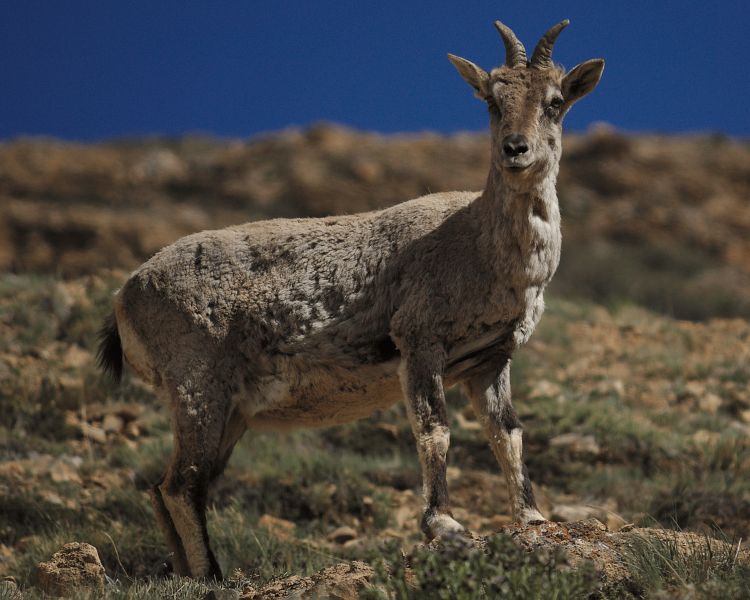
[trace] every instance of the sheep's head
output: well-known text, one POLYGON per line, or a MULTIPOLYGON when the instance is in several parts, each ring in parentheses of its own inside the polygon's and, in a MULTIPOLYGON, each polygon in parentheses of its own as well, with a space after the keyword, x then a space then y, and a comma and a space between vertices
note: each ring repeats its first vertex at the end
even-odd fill
POLYGON ((566 74, 563 68, 552 63, 551 54, 556 38, 569 21, 566 20, 551 28, 538 43, 529 61, 525 48, 510 29, 498 21, 494 24, 500 33, 506 48, 506 60, 504 65, 488 73, 469 61, 449 54, 449 59, 475 91, 475 95, 487 102, 491 117, 490 124, 492 139, 492 159, 494 167, 500 171, 508 182, 520 185, 538 180, 557 170, 561 154, 561 127, 563 118, 572 104, 592 91, 599 81, 604 67, 603 59, 593 59, 580 64, 566 74))

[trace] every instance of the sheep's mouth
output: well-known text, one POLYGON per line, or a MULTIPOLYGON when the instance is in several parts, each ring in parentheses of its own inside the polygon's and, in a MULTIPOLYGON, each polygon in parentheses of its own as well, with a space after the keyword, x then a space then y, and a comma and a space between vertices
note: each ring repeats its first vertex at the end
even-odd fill
POLYGON ((530 153, 523 153, 525 154, 515 156, 503 155, 500 158, 500 164, 503 169, 509 173, 522 173, 529 170, 533 166, 535 162, 530 153))
POLYGON ((505 165, 506 172, 515 173, 521 173, 530 169, 533 163, 526 165, 519 165, 515 164, 505 165))

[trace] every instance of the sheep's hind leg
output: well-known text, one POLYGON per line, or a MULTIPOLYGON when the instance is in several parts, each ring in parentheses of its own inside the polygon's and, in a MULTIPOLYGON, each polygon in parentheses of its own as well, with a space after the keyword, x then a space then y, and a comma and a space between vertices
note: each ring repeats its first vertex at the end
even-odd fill
POLYGON ((440 346, 425 346, 405 354, 399 372, 408 414, 417 443, 418 452, 423 471, 423 501, 421 527, 426 536, 431 539, 448 534, 465 532, 464 527, 454 520, 450 509, 446 473, 446 456, 449 445, 450 435, 443 385, 444 352, 440 346))
POLYGON ((472 379, 465 383, 464 387, 493 450, 501 466, 509 490, 513 519, 524 524, 536 520, 545 520, 537 507, 527 469, 522 460, 522 426, 512 405, 509 374, 510 360, 499 373, 492 372, 472 379))
POLYGON ((184 386, 176 386, 173 397, 175 444, 170 463, 165 473, 150 493, 159 524, 172 554, 173 566, 178 574, 195 578, 222 578, 221 570, 209 544, 206 516, 208 486, 222 471, 236 442, 245 430, 243 421, 236 411, 227 419, 231 400, 219 391, 197 392, 184 386))
POLYGON ((172 554, 171 561, 175 573, 185 576, 189 576, 190 572, 187 559, 180 535, 178 533, 169 511, 163 499, 160 487, 164 482, 167 472, 165 471, 156 483, 149 491, 149 493, 158 523, 163 534, 168 547, 172 554))

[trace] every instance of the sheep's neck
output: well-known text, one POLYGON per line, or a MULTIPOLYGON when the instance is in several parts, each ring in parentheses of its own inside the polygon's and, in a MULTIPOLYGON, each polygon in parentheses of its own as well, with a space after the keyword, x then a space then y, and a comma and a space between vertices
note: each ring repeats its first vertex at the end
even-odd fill
POLYGON ((492 165, 485 190, 477 201, 481 244, 498 273, 499 279, 505 286, 517 288, 546 286, 558 266, 561 241, 560 224, 560 212, 555 187, 558 168, 556 164, 545 176, 533 182, 520 182, 492 165))

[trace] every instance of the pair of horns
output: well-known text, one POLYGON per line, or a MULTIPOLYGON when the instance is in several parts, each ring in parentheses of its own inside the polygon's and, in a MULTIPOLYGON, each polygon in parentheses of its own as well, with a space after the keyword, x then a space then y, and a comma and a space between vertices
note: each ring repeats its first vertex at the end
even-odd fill
MULTIPOLYGON (((546 69, 552 66, 551 56, 553 47, 556 40, 561 31, 569 24, 569 20, 564 20, 547 31, 537 45, 528 64, 530 68, 541 69, 546 69)), ((499 21, 494 23, 503 40, 506 51, 506 65, 512 68, 527 67, 527 58, 525 49, 512 30, 499 21)))

